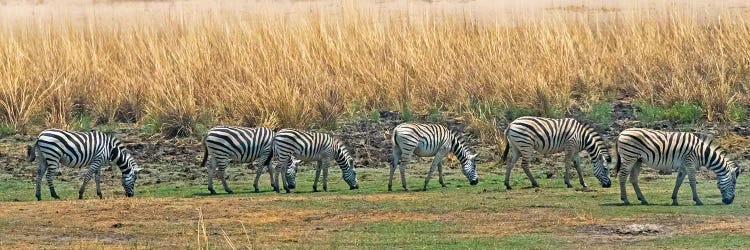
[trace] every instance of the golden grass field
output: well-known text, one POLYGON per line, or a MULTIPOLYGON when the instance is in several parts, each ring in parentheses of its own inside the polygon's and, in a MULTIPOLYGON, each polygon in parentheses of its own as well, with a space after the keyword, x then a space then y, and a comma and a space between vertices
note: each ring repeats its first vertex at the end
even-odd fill
MULTIPOLYGON (((97 0, 0 0, 0 150, 1 163, 0 177, 0 249, 119 249, 388 248, 466 248, 599 249, 612 246, 638 248, 742 248, 750 245, 750 203, 747 178, 740 177, 737 200, 731 206, 720 205, 715 182, 709 174, 699 179, 699 192, 707 206, 692 206, 689 189, 682 187, 679 207, 667 206, 675 177, 644 173, 640 184, 652 206, 619 206, 619 189, 600 189, 584 164, 592 192, 564 188, 561 176, 540 178, 541 189, 528 189, 524 174, 514 171, 512 192, 502 188, 501 169, 492 162, 500 149, 486 147, 499 139, 497 119, 509 110, 525 110, 543 116, 560 117, 573 108, 588 112, 598 105, 622 101, 644 106, 698 105, 700 120, 718 124, 748 124, 747 115, 734 114, 750 105, 750 4, 743 1, 508 1, 481 0, 431 1, 374 1, 290 0, 286 1, 192 0, 179 1, 97 0), (374 112, 395 110, 402 114, 452 113, 478 130, 484 144, 479 185, 471 188, 455 166, 447 168, 448 188, 439 188, 434 178, 428 192, 386 192, 386 163, 368 155, 369 166, 357 169, 362 189, 346 191, 337 168, 332 168, 331 192, 310 194, 312 171, 300 171, 300 190, 297 194, 250 193, 249 168, 232 166, 234 194, 208 197, 198 164, 198 137, 206 127, 217 124, 325 129, 341 133, 336 123, 351 117, 367 117, 374 112), (80 170, 67 168, 56 183, 63 201, 51 201, 46 186, 42 188, 44 202, 33 201, 33 163, 24 162, 23 150, 33 134, 48 126, 84 130, 83 123, 128 127, 116 132, 138 134, 125 142, 141 146, 139 163, 150 171, 139 178, 135 199, 123 198, 118 175, 105 174, 104 200, 95 199, 91 183, 83 201, 75 200, 80 170), (659 232, 633 233, 625 230, 631 224, 657 224, 659 232), (151 132, 194 137, 186 139, 153 139, 151 132)), ((731 133, 720 138, 729 151, 746 165, 748 136, 731 133)), ((424 161, 411 165, 407 173, 412 189, 422 184, 427 168, 424 161)), ((559 158, 546 158, 532 170, 541 177, 562 165, 559 158)), ((266 175, 261 186, 269 189, 266 175)))
POLYGON ((725 121, 730 107, 749 104, 750 76, 750 26, 747 22, 748 8, 740 2, 712 5, 702 2, 680 5, 642 2, 622 3, 615 1, 589 4, 532 2, 520 5, 494 4, 490 1, 447 2, 401 1, 374 3, 351 1, 216 2, 208 1, 54 1, 33 3, 6 1, 0 31, 0 121, 14 131, 27 132, 32 125, 67 127, 82 115, 99 122, 120 121, 153 123, 159 129, 189 134, 196 124, 224 123, 286 127, 329 127, 342 116, 361 114, 374 110, 451 111, 469 116, 476 123, 491 123, 485 114, 511 108, 527 108, 552 117, 574 104, 585 110, 592 104, 619 98, 661 105, 689 102, 700 104, 708 121, 725 121))

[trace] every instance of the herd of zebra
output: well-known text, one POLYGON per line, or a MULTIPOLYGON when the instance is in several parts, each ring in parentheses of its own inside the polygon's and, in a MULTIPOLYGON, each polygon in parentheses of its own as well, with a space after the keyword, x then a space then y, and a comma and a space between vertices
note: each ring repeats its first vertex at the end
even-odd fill
MULTIPOLYGON (((225 126, 218 126, 209 130, 203 139, 204 154, 202 165, 208 168, 208 191, 216 195, 212 181, 216 170, 226 193, 233 193, 225 177, 225 170, 229 162, 250 163, 259 160, 262 164, 256 168, 254 188, 258 193, 258 182, 265 168, 271 177, 271 184, 275 192, 279 192, 278 175, 282 173, 283 188, 288 193, 296 187, 296 173, 300 160, 317 161, 313 191, 318 191, 318 179, 323 171, 322 188, 327 192, 328 162, 332 160, 342 169, 342 177, 352 190, 358 188, 354 159, 343 142, 329 134, 290 129, 273 130, 268 128, 252 128, 225 126), (273 156, 277 162, 276 168, 271 166, 273 156)), ((726 157, 721 148, 708 137, 699 133, 669 132, 639 128, 630 128, 621 132, 615 144, 617 159, 615 170, 619 178, 621 198, 624 204, 629 204, 626 194, 626 182, 629 178, 637 197, 643 205, 647 203, 637 183, 642 164, 661 170, 679 172, 672 195, 672 205, 677 205, 677 192, 687 174, 695 204, 702 205, 696 190, 696 172, 702 165, 715 172, 724 205, 734 201, 736 181, 741 170, 726 157)), ((605 189, 611 186, 609 167, 611 160, 609 149, 602 137, 590 127, 571 118, 555 119, 528 116, 515 119, 505 130, 505 147, 503 158, 506 162, 505 187, 511 189, 509 181, 511 171, 517 161, 522 159, 521 166, 534 188, 539 186, 528 168, 534 152, 545 154, 565 152, 565 183, 570 189, 570 165, 574 166, 578 174, 580 184, 586 189, 580 164, 579 152, 586 151, 593 164, 593 174, 605 189)), ((89 166, 79 190, 79 199, 83 198, 84 191, 91 178, 95 179, 97 195, 101 198, 100 175, 102 165, 114 160, 122 172, 122 183, 127 197, 132 197, 139 167, 116 137, 98 131, 72 132, 56 129, 42 131, 34 143, 27 148, 28 161, 38 160, 36 184, 36 199, 41 200, 41 181, 45 173, 51 196, 58 199, 53 183, 57 167, 62 164, 71 167, 89 166)), ((387 191, 392 191, 393 174, 398 167, 400 171, 402 189, 407 190, 405 174, 406 164, 413 156, 434 158, 424 183, 425 190, 434 172, 438 170, 439 182, 444 188, 442 161, 447 154, 454 154, 461 165, 461 169, 471 185, 478 185, 479 179, 476 167, 476 154, 471 153, 461 135, 442 125, 432 124, 402 123, 392 130, 392 158, 387 191)))

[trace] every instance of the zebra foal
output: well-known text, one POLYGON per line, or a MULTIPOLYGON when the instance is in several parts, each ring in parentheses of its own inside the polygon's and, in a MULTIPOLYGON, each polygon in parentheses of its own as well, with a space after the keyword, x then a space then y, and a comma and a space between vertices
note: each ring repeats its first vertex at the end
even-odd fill
MULTIPOLYGON (((296 188, 296 174, 298 161, 294 159, 304 160, 317 161, 315 180, 313 186, 313 191, 318 192, 317 186, 321 171, 323 171, 323 190, 327 192, 328 161, 333 160, 338 164, 342 171, 342 177, 352 189, 359 189, 356 178, 355 163, 350 153, 345 146, 343 142, 327 134, 290 129, 282 129, 276 133, 273 142, 274 151, 277 155, 278 165, 275 170, 283 172, 282 178, 285 191, 289 193, 296 188)), ((276 187, 276 192, 279 192, 278 185, 278 172, 275 172, 273 177, 276 187)))
POLYGON ((521 165, 525 173, 530 180, 533 187, 539 187, 528 166, 535 151, 544 155, 561 152, 565 152, 565 177, 564 181, 568 188, 572 188, 569 170, 571 165, 575 166, 581 184, 585 190, 587 189, 580 165, 580 158, 578 154, 582 151, 587 152, 593 164, 593 173, 600 182, 602 187, 607 188, 611 186, 611 182, 607 165, 611 160, 608 148, 601 136, 590 127, 571 118, 555 119, 525 116, 512 121, 505 131, 506 143, 503 158, 507 163, 504 183, 507 189, 511 189, 509 181, 512 168, 518 160, 522 159, 521 165))
POLYGON ((721 193, 723 204, 730 204, 734 201, 736 183, 740 170, 733 161, 728 160, 721 148, 705 135, 682 132, 664 132, 656 130, 637 128, 630 128, 621 132, 616 143, 618 162, 615 168, 619 176, 621 199, 625 205, 629 204, 626 193, 626 183, 628 176, 638 198, 642 204, 648 204, 641 191, 638 184, 638 177, 643 163, 658 170, 678 171, 678 175, 672 195, 672 205, 678 205, 677 198, 678 191, 687 174, 692 192, 692 198, 696 205, 704 205, 698 197, 696 189, 696 172, 701 166, 705 166, 716 174, 718 182, 718 187, 721 193))
POLYGON ((429 182, 436 168, 438 169, 439 182, 444 188, 442 161, 448 153, 453 153, 461 164, 463 174, 470 180, 470 185, 474 185, 478 184, 479 180, 476 168, 476 154, 471 154, 465 145, 460 135, 451 131, 444 125, 430 124, 404 123, 395 127, 392 134, 392 165, 390 171, 388 187, 388 191, 392 191, 392 185, 395 169, 400 166, 400 173, 403 191, 408 191, 405 176, 406 163, 415 155, 422 157, 427 157, 434 156, 434 158, 424 184, 424 190, 426 190, 429 182))
POLYGON ((47 129, 40 133, 34 144, 27 146, 27 158, 31 163, 38 158, 38 168, 36 182, 36 199, 41 201, 41 184, 42 176, 46 175, 47 182, 51 196, 56 199, 60 199, 55 190, 53 183, 58 167, 62 165, 74 168, 88 166, 88 170, 83 178, 83 182, 79 190, 79 199, 82 199, 87 184, 91 179, 95 178, 97 196, 102 199, 102 193, 100 187, 100 178, 101 166, 115 160, 122 173, 122 184, 126 197, 132 197, 134 193, 134 185, 137 178, 137 174, 140 170, 135 161, 127 152, 119 140, 115 137, 98 131, 84 132, 74 132, 57 129, 47 129))

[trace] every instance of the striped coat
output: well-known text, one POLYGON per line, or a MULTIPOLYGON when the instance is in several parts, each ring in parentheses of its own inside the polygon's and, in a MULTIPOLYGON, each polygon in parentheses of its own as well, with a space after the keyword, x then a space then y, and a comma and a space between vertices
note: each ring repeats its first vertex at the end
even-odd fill
POLYGON ((79 190, 79 199, 82 199, 87 184, 91 179, 95 178, 97 196, 102 197, 100 186, 100 171, 102 166, 112 161, 118 165, 122 173, 122 183, 126 197, 132 197, 134 193, 134 187, 137 177, 137 173, 140 169, 133 158, 126 152, 124 147, 117 138, 98 131, 84 132, 74 132, 57 129, 48 129, 40 133, 35 143, 27 147, 27 159, 32 162, 38 158, 38 167, 36 183, 36 198, 41 201, 41 178, 46 174, 47 182, 52 198, 59 199, 53 184, 59 165, 64 165, 72 168, 89 167, 83 178, 83 182, 79 190))
POLYGON ((571 165, 575 166, 581 184, 585 191, 587 187, 583 179, 578 153, 582 151, 587 152, 593 164, 593 172, 603 187, 607 188, 611 186, 611 181, 609 177, 608 164, 611 160, 608 148, 601 136, 590 127, 570 118, 560 119, 553 119, 527 116, 518 118, 509 124, 508 128, 505 130, 506 142, 503 158, 507 163, 504 183, 507 189, 511 189, 509 181, 511 171, 518 159, 522 159, 521 166, 534 187, 539 187, 528 167, 534 153, 549 154, 561 152, 565 152, 565 184, 571 189, 569 169, 571 165))
MULTIPOLYGON (((284 173, 282 176, 284 188, 287 193, 296 187, 296 175, 297 165, 294 159, 317 162, 315 181, 313 185, 313 191, 317 192, 317 186, 321 171, 323 171, 323 190, 327 192, 328 161, 332 160, 335 161, 342 171, 342 177, 351 189, 359 189, 356 178, 355 163, 353 158, 343 142, 327 134, 291 129, 282 129, 275 134, 273 145, 279 164, 276 170, 284 173)), ((274 183, 278 186, 278 171, 274 176, 274 183)))
POLYGON ((254 186, 255 192, 259 192, 258 184, 265 165, 265 167, 271 175, 272 146, 274 131, 268 128, 252 128, 228 126, 217 126, 210 129, 204 137, 203 141, 204 149, 204 156, 201 166, 206 166, 208 171, 208 189, 211 194, 216 194, 213 185, 213 180, 214 172, 217 171, 222 183, 224 190, 228 193, 233 193, 226 180, 225 173, 225 169, 230 161, 238 163, 248 163, 250 164, 259 159, 262 165, 256 167, 256 174, 253 187, 254 186))
POLYGON ((435 170, 438 169, 439 182, 444 188, 442 161, 449 153, 454 154, 461 164, 463 173, 472 185, 478 184, 479 178, 476 169, 476 155, 469 152, 468 148, 463 141, 460 135, 451 131, 443 125, 431 124, 403 123, 394 128, 392 135, 392 164, 389 177, 388 191, 392 191, 392 185, 395 169, 400 165, 400 173, 403 190, 407 190, 405 175, 406 164, 415 155, 421 157, 426 157, 435 156, 428 174, 425 180, 423 189, 426 190, 429 182, 435 170))
POLYGON ((734 201, 736 182, 741 170, 734 163, 727 158, 721 148, 708 137, 700 134, 681 132, 664 132, 656 130, 637 128, 630 128, 621 132, 617 141, 617 152, 618 162, 616 168, 620 182, 621 199, 625 204, 629 204, 626 193, 625 187, 628 176, 638 198, 642 204, 648 204, 641 191, 638 184, 638 177, 643 163, 655 169, 669 172, 674 171, 678 172, 676 183, 672 195, 672 205, 678 205, 677 194, 685 176, 688 177, 695 205, 703 205, 702 201, 698 198, 696 187, 696 172, 702 165, 717 174, 718 186, 722 196, 722 202, 729 205, 734 201))

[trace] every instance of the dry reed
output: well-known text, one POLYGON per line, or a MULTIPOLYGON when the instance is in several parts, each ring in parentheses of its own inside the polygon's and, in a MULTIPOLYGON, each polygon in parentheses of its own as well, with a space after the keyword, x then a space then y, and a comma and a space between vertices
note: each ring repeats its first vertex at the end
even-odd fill
POLYGON ((513 107, 534 108, 543 114, 550 106, 565 109, 574 103, 585 105, 617 98, 634 99, 665 105, 684 102, 700 103, 708 120, 725 120, 728 106, 750 102, 750 25, 740 16, 702 20, 681 12, 633 14, 617 13, 611 19, 595 21, 573 18, 553 17, 512 25, 487 22, 466 14, 436 13, 413 15, 404 12, 382 13, 346 8, 337 16, 313 12, 292 18, 277 14, 217 15, 207 14, 187 19, 178 15, 160 22, 136 19, 126 24, 92 18, 81 25, 72 21, 6 25, 0 29, 0 121, 18 131, 25 131, 36 125, 67 127, 78 112, 89 114, 98 121, 156 121, 165 134, 175 135, 190 134, 196 123, 217 123, 287 127, 332 126, 342 114, 407 108, 420 113, 434 107, 472 116, 474 121, 490 123, 495 111, 513 107))

